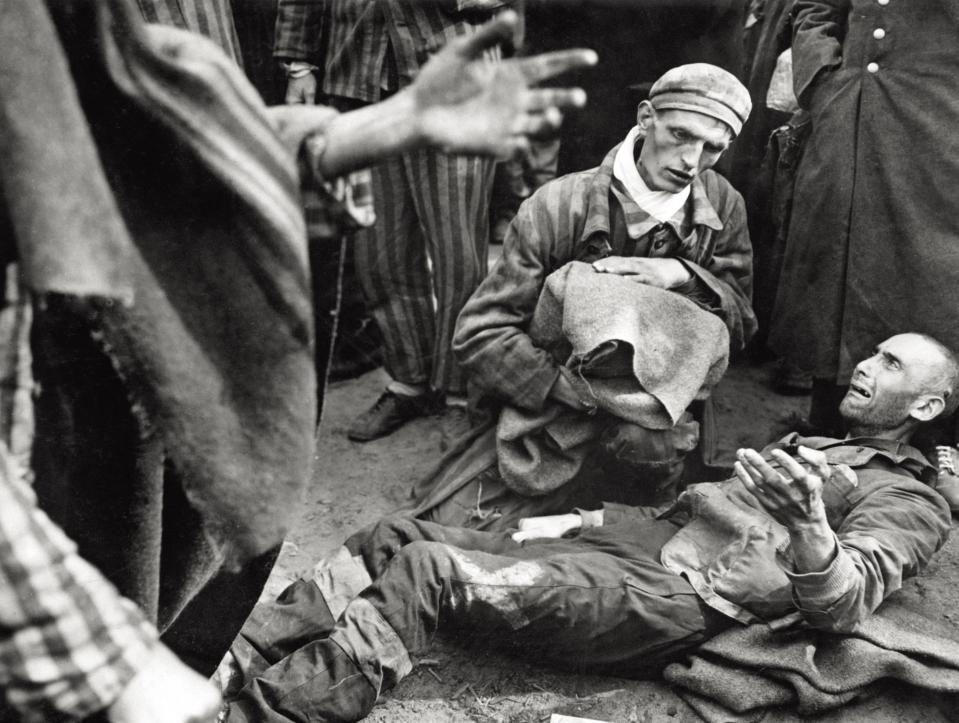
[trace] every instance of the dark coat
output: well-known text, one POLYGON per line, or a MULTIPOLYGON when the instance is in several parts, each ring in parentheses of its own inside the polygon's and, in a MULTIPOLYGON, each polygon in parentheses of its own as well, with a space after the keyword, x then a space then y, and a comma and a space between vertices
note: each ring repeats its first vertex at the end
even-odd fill
POLYGON ((797 0, 793 49, 795 86, 800 102, 812 112, 813 131, 798 171, 796 196, 770 341, 776 350, 817 377, 846 382, 854 366, 878 342, 895 333, 912 330, 929 333, 959 348, 959 329, 952 300, 959 283, 959 217, 954 206, 959 177, 959 0, 891 0, 884 5, 875 0, 797 0))

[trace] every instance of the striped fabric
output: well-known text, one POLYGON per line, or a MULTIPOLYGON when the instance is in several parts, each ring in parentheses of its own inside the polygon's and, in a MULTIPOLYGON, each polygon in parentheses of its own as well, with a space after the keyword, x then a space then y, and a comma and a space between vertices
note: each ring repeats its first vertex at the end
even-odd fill
MULTIPOLYGON (((120 597, 115 590, 95 569, 78 557, 74 544, 36 507, 35 497, 13 464, 6 449, 0 445, 0 637, 0 686, 8 704, 17 711, 17 719, 30 723, 84 717, 112 703, 133 676, 142 668, 156 641, 158 634, 131 602, 120 597)), ((0 705, 0 715, 7 718, 0 705)))
POLYGON ((323 69, 323 93, 372 102, 382 99, 383 93, 409 84, 422 64, 452 38, 469 33, 496 11, 509 3, 501 0, 459 0, 455 3, 414 0, 279 0, 275 54, 278 58, 308 61, 323 69))
POLYGON ((242 67, 242 59, 234 23, 231 0, 136 0, 143 19, 147 22, 173 26, 206 36, 218 45, 236 63, 242 67))
POLYGON ((370 310, 384 336, 386 370, 394 379, 411 384, 428 382, 435 388, 462 393, 465 382, 449 348, 458 312, 487 272, 488 206, 494 164, 486 158, 447 155, 432 150, 421 150, 386 162, 372 169, 376 224, 355 239, 355 266, 370 310), (427 266, 427 255, 432 263, 432 274, 427 266))

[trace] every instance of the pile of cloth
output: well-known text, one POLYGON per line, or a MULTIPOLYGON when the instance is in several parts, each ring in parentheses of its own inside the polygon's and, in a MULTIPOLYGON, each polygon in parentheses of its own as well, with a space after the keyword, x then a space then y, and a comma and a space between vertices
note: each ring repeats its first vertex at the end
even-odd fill
POLYGON ((507 405, 501 410, 496 428, 496 447, 499 471, 505 484, 516 492, 529 495, 542 494, 562 486, 577 474, 598 437, 614 418, 656 430, 673 428, 694 400, 706 398, 728 368, 729 334, 721 319, 680 294, 633 281, 626 276, 599 273, 588 264, 574 260, 549 276, 540 297, 528 333, 537 346, 550 352, 579 393, 580 398, 593 408, 587 415, 555 400, 549 400, 541 411, 533 413, 507 405))

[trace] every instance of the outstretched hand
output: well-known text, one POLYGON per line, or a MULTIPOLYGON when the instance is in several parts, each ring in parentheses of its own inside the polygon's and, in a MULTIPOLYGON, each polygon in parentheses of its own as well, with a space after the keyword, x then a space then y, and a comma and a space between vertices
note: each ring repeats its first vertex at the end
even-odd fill
POLYGON ((832 473, 823 452, 800 446, 797 455, 812 467, 813 473, 800 462, 778 448, 770 453, 781 466, 781 471, 773 467, 757 451, 750 449, 738 450, 735 472, 746 488, 775 520, 789 529, 825 519, 825 510, 822 500, 823 481, 830 477, 832 473))
POLYGON ((575 49, 492 62, 484 57, 484 52, 513 38, 520 20, 514 11, 506 11, 479 28, 474 34, 453 40, 423 67, 411 88, 420 131, 425 142, 449 152, 484 154, 506 157, 529 148, 528 136, 556 129, 562 121, 562 108, 584 106, 586 94, 579 88, 531 88, 534 84, 568 70, 595 64, 598 58, 592 50, 575 49))

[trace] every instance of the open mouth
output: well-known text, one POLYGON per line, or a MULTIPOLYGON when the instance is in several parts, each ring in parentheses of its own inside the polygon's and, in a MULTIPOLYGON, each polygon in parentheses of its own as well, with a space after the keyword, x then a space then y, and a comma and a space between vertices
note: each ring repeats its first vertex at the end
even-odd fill
POLYGON ((668 173, 678 180, 684 183, 687 183, 691 181, 693 176, 689 174, 679 171, 672 169, 667 169, 668 173))
POLYGON ((866 399, 870 399, 872 395, 869 389, 865 386, 860 383, 854 382, 850 382, 850 391, 866 399))

